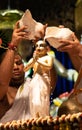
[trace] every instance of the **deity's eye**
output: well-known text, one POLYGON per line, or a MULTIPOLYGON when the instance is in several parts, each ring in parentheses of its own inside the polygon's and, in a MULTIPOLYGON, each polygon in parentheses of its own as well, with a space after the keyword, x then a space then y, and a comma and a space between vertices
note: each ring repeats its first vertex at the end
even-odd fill
POLYGON ((39 47, 37 46, 39 45, 35 44, 35 48, 39 47))
POLYGON ((39 45, 42 47, 46 47, 48 45, 44 44, 39 45))

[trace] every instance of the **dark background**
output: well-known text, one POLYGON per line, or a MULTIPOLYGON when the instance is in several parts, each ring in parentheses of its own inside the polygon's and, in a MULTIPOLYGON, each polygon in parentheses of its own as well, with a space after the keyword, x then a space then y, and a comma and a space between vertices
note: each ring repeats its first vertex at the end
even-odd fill
POLYGON ((54 24, 60 24, 58 23, 64 24, 68 26, 67 24, 69 24, 66 21, 66 18, 64 17, 68 17, 65 15, 69 15, 69 18, 67 20, 69 21, 73 20, 74 11, 76 0, 9 0, 9 3, 8 0, 0 0, 0 9, 6 9, 8 8, 8 4, 9 4, 11 9, 16 9, 25 11, 27 8, 31 10, 29 11, 31 11, 34 18, 38 20, 43 22, 47 22, 52 21, 50 22, 51 24, 54 19, 54 24), (71 17, 70 15, 71 12, 71 17), (57 20, 58 19, 60 20, 57 20))
POLYGON ((25 11, 27 8, 31 9, 32 12, 32 9, 34 13, 34 10, 41 9, 43 5, 44 8, 45 6, 45 10, 55 7, 53 8, 63 8, 61 7, 68 5, 66 6, 71 5, 75 5, 76 0, 3 0, 5 1, 1 0, 0 1, 0 9, 6 9, 8 7, 8 3, 10 3, 11 8, 13 9, 17 8, 15 9, 20 9, 25 11))

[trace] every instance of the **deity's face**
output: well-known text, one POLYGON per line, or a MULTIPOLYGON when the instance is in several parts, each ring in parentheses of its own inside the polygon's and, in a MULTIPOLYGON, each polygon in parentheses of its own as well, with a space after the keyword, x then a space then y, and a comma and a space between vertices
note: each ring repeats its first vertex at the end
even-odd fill
POLYGON ((46 54, 47 52, 47 45, 45 41, 39 40, 40 41, 36 42, 35 46, 37 52, 38 50, 38 53, 42 54, 46 54))

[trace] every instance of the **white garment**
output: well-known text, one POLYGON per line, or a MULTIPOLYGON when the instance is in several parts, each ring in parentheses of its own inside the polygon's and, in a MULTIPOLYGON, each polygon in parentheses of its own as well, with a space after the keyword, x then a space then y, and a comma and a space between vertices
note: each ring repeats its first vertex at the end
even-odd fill
POLYGON ((29 106, 29 99, 28 95, 29 91, 30 78, 27 78, 27 79, 23 85, 21 85, 17 92, 15 100, 13 105, 12 106, 1 119, 0 122, 4 123, 7 122, 14 120, 16 120, 21 119, 19 120, 24 119, 31 117, 30 116, 29 112, 30 114, 29 106))
POLYGON ((49 115, 50 101, 50 86, 46 80, 45 77, 42 76, 37 73, 36 73, 32 79, 30 83, 29 92, 30 109, 31 117, 35 118, 36 117, 40 116, 44 117, 49 115))
POLYGON ((49 115, 50 101, 50 88, 48 75, 45 73, 42 75, 38 75, 40 74, 36 73, 31 80, 28 77, 26 81, 23 85, 21 85, 17 92, 15 100, 13 105, 12 106, 6 113, 2 118, 0 121, 0 122, 4 123, 14 120, 19 120, 31 118, 34 118, 38 116, 42 116, 44 117, 49 115))

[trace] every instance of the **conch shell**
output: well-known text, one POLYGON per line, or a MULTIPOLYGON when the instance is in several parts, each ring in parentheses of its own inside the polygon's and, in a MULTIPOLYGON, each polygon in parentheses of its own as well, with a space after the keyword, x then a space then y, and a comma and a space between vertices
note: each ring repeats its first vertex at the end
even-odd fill
POLYGON ((43 23, 38 22, 35 20, 34 20, 30 11, 30 10, 27 9, 23 15, 19 22, 19 25, 20 27, 24 25, 27 26, 27 30, 26 28, 25 31, 29 32, 28 39, 29 40, 35 40, 36 37, 42 38, 42 36, 43 36, 45 32, 44 27, 46 25, 41 24, 43 23))

